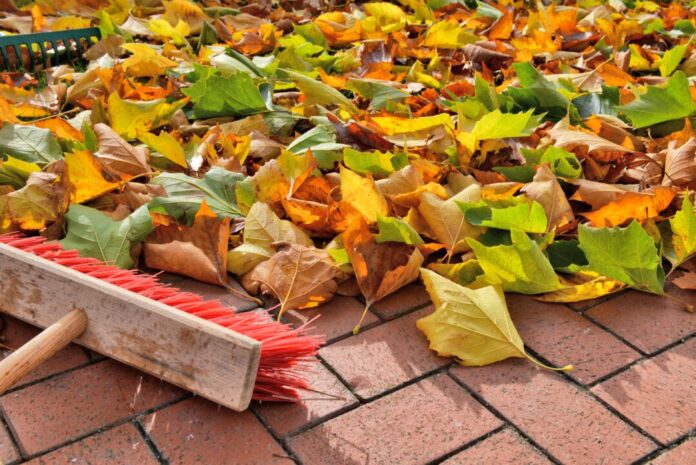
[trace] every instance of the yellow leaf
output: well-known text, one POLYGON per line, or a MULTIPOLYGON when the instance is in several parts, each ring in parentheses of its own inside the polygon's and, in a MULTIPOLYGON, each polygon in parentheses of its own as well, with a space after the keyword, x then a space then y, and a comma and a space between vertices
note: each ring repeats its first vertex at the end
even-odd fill
POLYGON ((188 168, 186 157, 184 150, 178 141, 172 136, 170 134, 163 131, 158 136, 145 131, 137 131, 138 139, 153 150, 160 153, 166 158, 176 164, 185 168, 188 168))
POLYGON ((43 107, 28 103, 18 103, 13 106, 13 111, 15 116, 21 118, 31 119, 40 118, 48 116, 52 114, 50 110, 44 107, 43 107))
POLYGON ((445 20, 433 24, 427 31, 424 41, 424 46, 445 49, 454 49, 461 48, 470 43, 476 42, 478 40, 476 36, 468 32, 460 26, 457 22, 445 20))
POLYGON ((70 198, 70 203, 82 203, 100 196, 108 192, 117 188, 121 185, 121 180, 109 173, 99 161, 89 151, 81 150, 66 154, 65 159, 69 176, 69 181, 73 188, 70 198))
POLYGON ((4 97, 0 95, 0 123, 6 122, 11 124, 18 123, 19 120, 14 113, 13 107, 4 97))
POLYGON ((84 140, 84 134, 72 126, 65 120, 59 117, 50 118, 42 120, 32 123, 34 126, 50 130, 55 135, 59 138, 83 142, 84 140))
POLYGON ((370 223, 374 223, 379 215, 388 216, 389 208, 385 198, 377 189, 373 180, 370 176, 363 177, 341 165, 340 170, 341 192, 344 201, 349 204, 356 210, 370 223))
POLYGON ((169 68, 177 67, 177 63, 161 55, 153 48, 147 44, 137 43, 121 44, 122 48, 132 53, 132 55, 122 62, 122 66, 128 75, 135 77, 148 77, 161 75, 169 68))
POLYGON ((68 191, 64 183, 65 177, 61 174, 46 172, 33 172, 23 188, 0 197, 0 209, 2 220, 0 229, 5 230, 13 224, 24 230, 38 230, 42 229, 55 220, 67 209, 68 201, 68 191))
POLYGON ((435 312, 417 321, 416 325, 426 336, 430 343, 430 348, 442 356, 455 356, 462 365, 473 366, 483 366, 513 357, 526 358, 538 365, 549 369, 566 371, 572 369, 570 365, 560 368, 548 367, 527 354, 522 341, 509 315, 502 290, 492 285, 473 290, 459 285, 429 270, 421 268, 421 275, 435 307, 435 312))
POLYGON ((570 277, 559 276, 561 283, 564 287, 558 290, 534 298, 544 302, 569 303, 598 298, 620 290, 627 286, 620 282, 597 274, 593 272, 580 272, 570 277))
POLYGON ((151 19, 148 24, 148 28, 157 35, 168 38, 171 38, 175 45, 182 45, 186 44, 186 38, 191 32, 188 24, 180 19, 179 19, 177 24, 174 28, 166 19, 151 19))
POLYGON ((464 189, 452 198, 445 200, 430 192, 421 193, 420 202, 417 211, 440 243, 447 244, 448 256, 470 249, 465 239, 469 237, 476 238, 481 234, 482 228, 470 225, 465 219, 464 214, 456 202, 477 202, 481 199, 480 194, 480 186, 474 184, 464 189))
POLYGON ((431 129, 438 126, 443 126, 449 129, 454 129, 454 124, 450 115, 445 113, 442 113, 435 116, 431 116, 415 118, 404 118, 388 116, 374 117, 371 120, 378 125, 385 133, 389 135, 409 133, 414 132, 431 129))
POLYGON ((91 21, 89 18, 85 18, 72 15, 68 16, 63 16, 55 18, 51 23, 50 28, 53 31, 58 31, 75 29, 80 28, 86 28, 90 27, 91 21))
POLYGON ((113 92, 108 99, 108 113, 112 129, 120 135, 129 139, 135 139, 138 130, 142 130, 146 131, 163 125, 167 123, 174 112, 186 105, 188 98, 183 99, 170 104, 166 102, 162 99, 144 102, 137 102, 121 99, 117 92, 113 92))

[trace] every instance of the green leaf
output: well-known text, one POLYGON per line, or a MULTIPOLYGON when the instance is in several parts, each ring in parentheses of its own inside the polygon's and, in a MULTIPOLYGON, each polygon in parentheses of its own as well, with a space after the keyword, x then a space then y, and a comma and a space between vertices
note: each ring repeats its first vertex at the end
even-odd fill
POLYGON ((368 174, 387 176, 403 166, 393 166, 398 163, 398 156, 391 153, 383 153, 378 151, 370 152, 363 152, 355 150, 351 148, 345 148, 343 152, 343 160, 346 166, 354 171, 363 174, 368 174))
POLYGON ((218 75, 209 75, 197 80, 190 88, 185 89, 181 92, 190 97, 194 104, 193 111, 196 118, 210 118, 220 116, 244 116, 263 112, 267 110, 266 104, 260 92, 249 75, 240 71, 227 77, 218 75))
POLYGON ((30 163, 47 163, 63 158, 63 153, 57 140, 53 135, 50 130, 31 126, 15 125, 7 123, 0 128, 0 157, 2 154, 13 156, 18 159, 30 163))
POLYGON ((659 66, 660 74, 664 77, 668 77, 674 72, 681 62, 689 44, 683 44, 667 50, 659 62, 659 66))
POLYGON ((534 110, 529 110, 524 113, 502 113, 496 109, 482 117, 475 125, 472 132, 479 140, 499 139, 504 138, 525 137, 530 135, 539 123, 539 118, 533 115, 534 110))
POLYGON ((631 121, 635 128, 641 128, 672 120, 688 117, 696 111, 696 106, 690 94, 688 79, 683 72, 677 71, 669 80, 666 86, 648 86, 647 91, 629 104, 618 107, 631 121))
POLYGON ((567 273, 575 273, 587 267, 589 264, 585 255, 579 246, 579 241, 575 240, 558 240, 549 245, 546 250, 551 264, 556 271, 567 273))
POLYGON ((535 167, 542 164, 548 164, 553 174, 560 177, 574 179, 579 178, 582 173, 582 167, 575 154, 560 147, 551 146, 542 151, 539 149, 522 149, 522 153, 528 165, 535 167))
POLYGON ((377 221, 379 229, 379 233, 375 237, 376 243, 391 242, 399 242, 411 245, 419 245, 424 244, 424 242, 417 232, 407 223, 397 218, 391 217, 380 216, 377 216, 377 221))
POLYGON ((684 199, 681 210, 675 214, 673 218, 669 220, 672 231, 672 244, 677 260, 675 267, 684 262, 692 255, 696 253, 696 215, 693 209, 693 205, 687 193, 684 199))
POLYGON ((181 173, 163 173, 154 178, 151 182, 163 186, 168 194, 168 198, 157 198, 150 202, 150 208, 154 211, 170 215, 178 219, 185 217, 187 224, 192 224, 196 213, 200 206, 201 201, 205 198, 208 205, 216 214, 224 216, 235 217, 243 216, 237 206, 235 185, 244 179, 244 175, 232 172, 220 167, 212 167, 202 179, 191 177, 181 173))
POLYGON ((521 88, 510 87, 505 90, 504 94, 512 98, 517 105, 523 109, 532 109, 537 113, 547 112, 549 117, 553 120, 559 120, 566 116, 570 110, 572 119, 579 119, 579 114, 577 114, 577 110, 565 96, 557 90, 555 85, 547 79, 529 63, 517 63, 513 65, 517 73, 521 88))
POLYGON ((348 88, 359 94, 362 97, 370 100, 370 108, 377 110, 383 109, 391 102, 397 102, 408 98, 410 94, 392 86, 383 84, 377 81, 366 79, 354 79, 349 80, 348 88))
POLYGON ((535 294, 549 292, 559 289, 561 284, 551 264, 537 243, 529 238, 526 233, 513 229, 511 233, 512 245, 503 245, 488 247, 471 238, 467 240, 485 274, 485 278, 489 283, 501 285, 505 291, 527 294, 535 294))
POLYGON ((545 233, 547 226, 547 218, 542 205, 535 201, 530 201, 523 197, 516 197, 512 206, 509 201, 499 202, 484 201, 472 204, 457 202, 460 208, 465 215, 467 222, 473 225, 500 229, 524 231, 531 233, 545 233))
POLYGON ((627 228, 595 228, 582 224, 579 228, 579 245, 588 260, 590 268, 600 274, 617 280, 637 289, 657 294, 663 294, 665 277, 660 258, 653 239, 641 226, 638 222, 633 221, 627 228))
POLYGON ((148 210, 147 206, 142 206, 120 222, 115 220, 95 209, 80 205, 72 205, 65 215, 67 223, 67 235, 61 242, 64 248, 78 250, 82 256, 95 258, 122 268, 129 268, 135 265, 130 253, 133 246, 143 241, 154 228, 148 210))
POLYGON ((31 173, 40 171, 40 166, 34 163, 29 163, 9 156, 4 162, 0 157, 0 185, 10 185, 16 190, 22 188, 26 183, 31 173))
POLYGON ((304 104, 310 105, 314 104, 323 105, 330 105, 334 104, 351 113, 358 113, 359 110, 350 100, 337 90, 320 81, 311 78, 297 72, 282 68, 277 70, 279 77, 285 79, 286 77, 295 82, 298 89, 304 93, 305 99, 304 104))
POLYGON ((620 96, 618 87, 610 87, 602 85, 602 92, 598 93, 594 92, 585 94, 575 98, 572 101, 573 105, 578 108, 579 113, 582 118, 588 118, 593 115, 598 114, 602 114, 615 116, 617 113, 617 106, 620 105, 620 96))
POLYGON ((521 165, 523 166, 503 167, 493 167, 493 171, 498 172, 502 174, 511 181, 515 182, 528 183, 532 181, 537 171, 530 165, 521 165))
POLYGON ((467 286, 476 280, 481 275, 484 273, 477 260, 473 259, 470 259, 464 262, 455 264, 443 263, 437 263, 431 264, 428 268, 456 283, 463 286, 467 286))

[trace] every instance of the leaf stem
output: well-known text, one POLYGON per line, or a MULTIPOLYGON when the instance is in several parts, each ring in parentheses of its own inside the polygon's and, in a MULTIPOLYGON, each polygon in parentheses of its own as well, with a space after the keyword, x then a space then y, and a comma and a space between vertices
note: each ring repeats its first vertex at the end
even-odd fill
POLYGON ((370 305, 374 302, 370 301, 366 301, 366 303, 363 312, 359 321, 352 331, 353 335, 357 335, 359 332, 366 316, 370 305))
POLYGON ((552 371, 569 371, 574 368, 572 364, 566 365, 562 367, 553 367, 545 364, 528 354, 528 353, 524 352, 524 356, 529 360, 538 366, 552 371))

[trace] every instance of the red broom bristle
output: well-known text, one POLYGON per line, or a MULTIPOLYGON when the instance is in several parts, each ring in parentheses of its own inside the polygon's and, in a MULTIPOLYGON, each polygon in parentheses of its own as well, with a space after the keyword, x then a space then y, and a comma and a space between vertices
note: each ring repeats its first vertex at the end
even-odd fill
POLYGON ((66 250, 57 242, 48 242, 40 236, 27 236, 17 233, 0 235, 0 242, 101 280, 118 286, 169 306, 215 323, 261 342, 261 359, 253 395, 255 400, 274 401, 298 400, 300 391, 310 389, 304 374, 320 346, 324 341, 322 337, 307 334, 305 327, 294 328, 276 321, 264 310, 237 313, 235 309, 223 306, 218 300, 206 300, 198 294, 186 292, 158 280, 155 276, 144 274, 136 270, 125 270, 90 257, 81 257, 76 250, 66 250))

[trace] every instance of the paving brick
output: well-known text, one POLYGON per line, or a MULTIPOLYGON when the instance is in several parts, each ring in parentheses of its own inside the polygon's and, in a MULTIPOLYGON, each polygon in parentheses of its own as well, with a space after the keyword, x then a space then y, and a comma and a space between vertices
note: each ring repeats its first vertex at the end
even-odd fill
MULTIPOLYGON (((586 314, 627 340, 632 344, 647 353, 652 353, 670 344, 696 332, 696 319, 677 302, 660 296, 651 295, 635 291, 631 291, 590 309, 586 314)), ((693 295, 672 286, 667 286, 667 293, 686 302, 693 301, 693 295)))
POLYGON ((291 439, 289 445, 304 465, 385 464, 413 465, 428 463, 499 427, 502 423, 445 375, 441 374, 416 383, 315 427, 291 439))
POLYGON ((230 279, 231 291, 223 287, 205 283, 189 278, 174 283, 175 286, 183 291, 196 293, 209 300, 219 300, 222 304, 241 311, 251 310, 259 307, 259 303, 249 298, 243 298, 249 294, 234 280, 230 279))
POLYGON ((515 432, 509 429, 505 429, 468 448, 445 461, 441 465, 521 465, 552 465, 550 461, 515 432))
POLYGON ((615 465, 630 463, 652 451, 656 447, 652 442, 614 415, 598 401, 565 380, 561 375, 539 369, 526 360, 509 360, 484 367, 455 367, 452 373, 543 448, 563 463, 576 465, 605 463, 615 465))
MULTIPOLYGON (((293 310, 288 311, 284 314, 287 321, 297 326, 304 324, 314 319, 311 325, 313 333, 323 334, 329 343, 339 338, 351 334, 353 329, 359 321, 365 306, 356 299, 352 297, 336 296, 328 303, 316 309, 302 310, 301 311, 293 310)), ((380 320, 369 310, 362 326, 363 331, 380 320)))
POLYGON ((123 465, 127 464, 140 465, 158 465, 159 461, 153 455, 149 447, 135 427, 131 424, 125 424, 86 438, 78 442, 54 451, 25 463, 25 465, 55 465, 59 464, 82 465, 123 465))
MULTIPOLYGON (((89 360, 85 351, 75 344, 70 344, 34 370, 17 383, 14 387, 18 387, 29 382, 35 381, 67 370, 83 364, 89 360)), ((6 326, 2 327, 0 323, 0 333, 4 338, 2 343, 7 346, 15 349, 18 348, 38 334, 40 329, 11 317, 2 315, 2 318, 6 326)), ((0 360, 11 353, 9 350, 4 350, 0 349, 0 360)))
POLYGON ((696 337, 685 343, 675 347, 651 359, 640 362, 627 370, 594 387, 593 392, 658 440, 664 443, 670 442, 696 428, 696 362, 696 337))
POLYGON ((629 347, 612 335, 563 305, 542 303, 528 296, 510 295, 507 300, 512 319, 526 345, 555 365, 560 366, 572 363, 575 368, 567 374, 580 382, 590 383, 640 358, 640 354, 629 347))
POLYGON ((9 433, 0 422, 0 464, 10 464, 16 462, 20 458, 19 454, 13 444, 9 433))
POLYGON ((255 416, 249 411, 241 413, 231 411, 201 398, 193 398, 176 404, 154 413, 142 419, 141 423, 170 465, 269 465, 276 464, 289 465, 293 463, 281 447, 264 428, 255 416))
POLYGON ((662 454, 650 462, 651 465, 693 465, 696 460, 696 437, 692 437, 686 441, 662 454))
POLYGON ((302 394, 303 400, 299 403, 277 403, 271 402, 261 403, 255 407, 257 412, 262 415, 266 422, 277 436, 284 436, 306 425, 318 423, 321 419, 341 410, 346 409, 358 403, 357 399, 352 394, 338 379, 338 378, 322 365, 318 363, 314 368, 314 373, 309 375, 310 386, 315 392, 306 392, 302 394))
POLYGON ((344 379, 355 394, 362 398, 370 398, 435 369, 448 363, 448 359, 436 356, 434 352, 429 350, 427 340, 415 326, 416 320, 432 312, 432 306, 370 329, 321 349, 320 356, 344 379))
POLYGON ((0 398, 0 406, 22 449, 28 455, 32 455, 134 414, 154 407, 183 395, 181 390, 116 362, 108 360, 57 376, 48 380, 8 394, 0 398))
POLYGON ((422 284, 418 283, 412 283, 389 295, 371 306, 371 309, 380 317, 384 319, 392 319, 412 309, 430 303, 430 297, 422 284))

